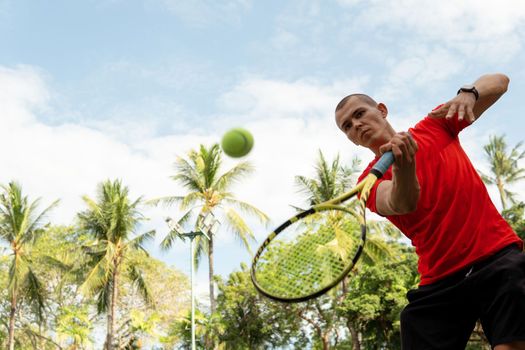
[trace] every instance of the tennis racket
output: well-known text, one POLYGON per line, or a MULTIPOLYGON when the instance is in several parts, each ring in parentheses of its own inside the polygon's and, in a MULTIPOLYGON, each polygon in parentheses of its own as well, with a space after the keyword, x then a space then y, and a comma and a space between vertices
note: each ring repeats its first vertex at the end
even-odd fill
POLYGON ((275 229, 260 246, 253 259, 251 269, 251 278, 256 289, 265 296, 281 302, 301 302, 320 296, 332 288, 342 280, 356 264, 360 257, 364 247, 367 232, 365 215, 367 199, 373 186, 395 161, 392 152, 386 152, 377 162, 366 177, 350 191, 334 199, 314 206, 294 216, 275 229), (360 193, 358 211, 341 204, 352 198, 360 193))

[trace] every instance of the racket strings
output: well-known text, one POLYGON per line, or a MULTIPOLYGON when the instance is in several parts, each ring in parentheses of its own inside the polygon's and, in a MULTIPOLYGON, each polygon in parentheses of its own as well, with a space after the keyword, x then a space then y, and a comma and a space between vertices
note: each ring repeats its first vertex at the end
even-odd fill
POLYGON ((259 258, 256 269, 256 277, 260 287, 270 294, 279 296, 283 298, 294 298, 310 294, 322 289, 328 284, 342 275, 351 263, 360 242, 359 227, 354 216, 345 211, 333 209, 316 213, 288 227, 278 235, 271 246, 259 258))

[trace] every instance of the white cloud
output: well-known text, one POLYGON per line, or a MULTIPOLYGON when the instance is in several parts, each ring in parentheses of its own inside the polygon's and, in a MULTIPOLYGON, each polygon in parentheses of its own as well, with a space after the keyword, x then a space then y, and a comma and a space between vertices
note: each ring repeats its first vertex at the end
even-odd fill
POLYGON ((355 1, 339 3, 356 11, 351 13, 356 23, 354 28, 370 28, 393 31, 400 30, 411 33, 419 42, 431 45, 437 42, 451 49, 457 50, 468 57, 487 62, 499 62, 511 59, 516 52, 523 46, 523 32, 520 28, 525 20, 525 3, 519 0, 503 0, 498 2, 469 0, 462 1, 446 0, 441 1, 423 0, 407 0, 397 1, 377 0, 369 2, 365 8, 357 7, 355 1))
POLYGON ((134 198, 143 195, 148 198, 166 195, 166 190, 175 192, 179 189, 168 177, 173 173, 172 164, 177 153, 186 151, 200 142, 209 142, 210 136, 188 135, 174 135, 153 139, 147 138, 141 142, 123 142, 118 139, 125 133, 127 125, 114 125, 109 121, 105 122, 111 127, 99 130, 74 124, 64 124, 56 126, 50 126, 39 121, 33 109, 46 108, 49 92, 37 70, 26 67, 21 67, 13 69, 0 68, 0 93, 3 110, 0 116, 3 126, 0 130, 0 146, 4 151, 0 156, 3 167, 0 182, 5 183, 11 180, 19 181, 30 198, 43 197, 44 204, 60 197, 62 203, 52 216, 54 222, 68 224, 72 222, 76 212, 84 208, 81 198, 82 195, 94 196, 97 184, 103 180, 120 178, 129 187, 134 198), (120 127, 120 133, 112 132, 120 127))
POLYGON ((21 125, 32 121, 33 117, 31 110, 38 107, 43 104, 49 99, 49 95, 46 89, 45 84, 38 70, 32 67, 21 65, 14 69, 2 67, 0 65, 0 105, 2 117, 2 122, 3 129, 7 129, 15 125, 21 125))
POLYGON ((219 100, 219 105, 228 112, 235 113, 235 118, 247 119, 247 115, 251 119, 271 120, 277 118, 297 117, 302 118, 325 116, 331 113, 340 99, 351 92, 361 90, 367 79, 361 78, 337 82, 331 85, 323 85, 315 81, 300 80, 292 83, 255 77, 249 78, 235 86, 231 91, 224 94, 219 100))
POLYGON ((464 66, 463 60, 458 60, 456 55, 442 47, 435 47, 431 48, 423 46, 407 48, 407 54, 399 59, 388 64, 388 72, 386 76, 384 84, 379 85, 379 90, 375 93, 386 100, 401 100, 405 99, 412 94, 420 92, 420 89, 430 90, 429 87, 444 81, 449 77, 460 73, 464 66))
MULTIPOLYGON (((156 136, 147 130, 142 133, 135 123, 123 123, 118 119, 98 122, 89 127, 76 124, 47 125, 39 120, 33 109, 46 108, 50 93, 37 70, 25 68, 6 69, 0 79, 0 89, 10 92, 4 95, 4 105, 16 106, 1 115, 2 121, 11 120, 18 121, 0 131, 0 147, 10 150, 0 155, 3 166, 1 183, 17 179, 31 198, 42 197, 45 204, 60 197, 61 203, 52 216, 53 222, 70 224, 78 211, 83 210, 82 195, 94 196, 97 184, 102 180, 119 178, 129 187, 134 198, 143 195, 150 198, 184 193, 182 189, 169 178, 174 172, 172 166, 176 155, 183 155, 189 150, 202 143, 208 145, 219 141, 222 132, 233 125, 233 120, 244 120, 243 126, 251 130, 255 137, 255 148, 247 159, 253 162, 258 171, 235 189, 238 198, 252 203, 268 213, 275 223, 293 213, 290 204, 301 205, 293 180, 295 175, 310 174, 319 148, 330 158, 342 149, 348 152, 340 156, 349 160, 355 149, 336 129, 332 112, 339 99, 349 92, 359 88, 366 79, 339 82, 326 86, 304 81, 292 83, 259 79, 243 81, 221 100, 227 112, 211 121, 213 133, 204 134, 200 131, 188 129, 182 134, 156 136), (248 98, 254 103, 239 110, 238 105, 248 98)), ((165 232, 164 215, 179 216, 175 207, 170 210, 157 209, 146 211, 153 220, 146 226, 156 227, 161 231, 157 240, 161 240, 165 232)), ((232 236, 225 233, 218 244, 225 245, 233 242, 232 236)), ((224 170, 234 165, 238 160, 225 158, 224 170)), ((262 237, 268 229, 256 228, 258 237, 262 237)))

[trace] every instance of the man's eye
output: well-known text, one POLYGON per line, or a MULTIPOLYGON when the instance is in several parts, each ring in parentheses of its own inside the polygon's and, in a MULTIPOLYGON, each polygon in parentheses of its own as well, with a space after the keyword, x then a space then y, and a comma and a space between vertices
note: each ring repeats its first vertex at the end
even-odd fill
POLYGON ((359 111, 356 116, 359 117, 361 117, 362 116, 364 112, 363 111, 359 111))

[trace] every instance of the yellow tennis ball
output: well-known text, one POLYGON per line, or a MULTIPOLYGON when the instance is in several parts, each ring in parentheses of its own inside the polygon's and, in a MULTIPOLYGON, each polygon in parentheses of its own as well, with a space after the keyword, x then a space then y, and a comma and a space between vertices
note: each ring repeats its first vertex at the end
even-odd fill
POLYGON ((221 145, 224 152, 228 155, 235 158, 242 157, 248 154, 251 150, 253 146, 254 142, 253 136, 246 130, 242 128, 235 128, 230 130, 225 133, 222 139, 221 145))

